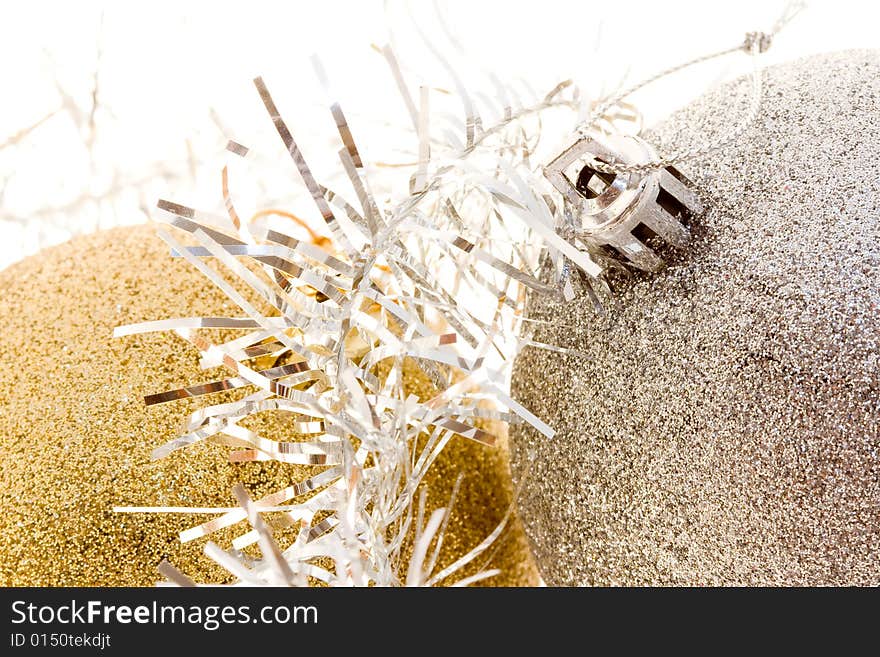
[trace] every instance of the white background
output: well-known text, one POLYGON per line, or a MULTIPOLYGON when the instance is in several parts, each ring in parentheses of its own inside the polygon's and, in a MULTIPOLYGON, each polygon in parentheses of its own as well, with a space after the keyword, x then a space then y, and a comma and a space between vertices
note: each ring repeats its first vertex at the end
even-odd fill
MULTIPOLYGON (((219 196, 216 159, 228 136, 247 144, 268 122, 250 79, 263 74, 306 149, 318 154, 334 133, 308 57, 318 52, 362 143, 373 144, 380 153, 409 124, 382 59, 370 46, 393 42, 413 91, 421 84, 451 89, 451 81, 419 38, 416 23, 434 40, 473 92, 486 83, 482 71, 492 71, 505 83, 521 77, 541 93, 572 76, 591 97, 689 58, 737 44, 748 30, 768 30, 782 11, 783 1, 658 1, 598 2, 551 0, 532 2, 470 0, 437 3, 458 44, 445 38, 430 2, 178 2, 4 2, 0 7, 0 267, 79 232, 143 221, 159 196, 196 203, 219 196)), ((880 47, 877 3, 849 0, 816 0, 778 37, 766 59, 769 64, 819 52, 848 48, 880 47)), ((652 123, 722 79, 748 70, 745 56, 729 58, 657 85, 639 96, 639 105, 652 123)))

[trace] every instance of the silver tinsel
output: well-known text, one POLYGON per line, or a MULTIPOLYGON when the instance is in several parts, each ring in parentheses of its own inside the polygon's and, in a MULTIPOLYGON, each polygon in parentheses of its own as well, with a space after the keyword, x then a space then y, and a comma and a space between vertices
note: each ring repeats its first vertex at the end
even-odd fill
MULTIPOLYGON (((231 551, 207 541, 205 552, 244 584, 305 585, 314 580, 339 586, 432 585, 447 580, 489 548, 505 528, 512 509, 486 538, 443 569, 436 565, 450 509, 439 509, 426 518, 424 492, 418 492, 423 476, 450 440, 472 440, 491 447, 496 438, 479 426, 486 420, 525 421, 548 437, 553 430, 506 394, 503 383, 520 336, 523 288, 555 295, 556 289, 537 280, 536 272, 541 252, 569 260, 588 275, 599 275, 601 267, 581 245, 556 233, 563 212, 548 194, 540 169, 547 143, 571 134, 589 106, 570 82, 561 83, 544 96, 523 97, 512 87, 499 89, 496 101, 476 102, 457 84, 463 117, 431 114, 429 88, 422 85, 417 105, 392 51, 382 49, 416 129, 406 159, 414 165, 408 193, 401 198, 376 194, 380 170, 364 159, 341 107, 331 95, 328 108, 338 130, 339 177, 320 182, 261 77, 253 81, 280 139, 284 164, 295 170, 314 207, 310 216, 321 218, 320 239, 303 240, 276 223, 249 220, 229 190, 237 163, 254 161, 250 148, 231 140, 227 146, 231 163, 220 172, 223 210, 211 212, 160 199, 157 220, 176 230, 159 231, 174 255, 185 259, 228 296, 232 312, 226 317, 166 318, 117 327, 116 337, 170 330, 199 352, 204 370, 223 365, 228 377, 147 395, 148 406, 245 387, 249 394, 237 401, 206 406, 187 415, 181 434, 153 450, 153 459, 172 457, 176 451, 204 441, 241 448, 229 456, 235 462, 271 460, 321 468, 318 473, 255 501, 237 487, 238 509, 217 509, 214 518, 181 533, 182 542, 205 539, 246 519, 252 528, 234 538, 231 551), (418 399, 403 387, 404 359, 414 362, 437 388, 433 399, 418 399), (250 417, 267 412, 288 417, 291 435, 263 436, 243 426, 250 417), (301 529, 294 543, 278 546, 261 514, 283 513, 301 529), (225 343, 209 339, 203 329, 244 329, 247 333, 225 343), (253 562, 241 550, 258 544, 263 557, 253 562), (259 370, 258 357, 275 356, 275 366, 259 370), (247 300, 254 294, 269 305, 266 312, 247 300), (556 132, 541 126, 555 114, 556 132)), ((190 508, 116 507, 126 513, 191 512, 190 508)), ((177 585, 193 583, 167 562, 161 572, 177 585)), ((463 585, 495 575, 496 569, 485 569, 456 582, 463 585)), ((326 84, 324 69, 316 60, 316 75, 326 84)), ((617 120, 613 107, 605 120, 617 120)))

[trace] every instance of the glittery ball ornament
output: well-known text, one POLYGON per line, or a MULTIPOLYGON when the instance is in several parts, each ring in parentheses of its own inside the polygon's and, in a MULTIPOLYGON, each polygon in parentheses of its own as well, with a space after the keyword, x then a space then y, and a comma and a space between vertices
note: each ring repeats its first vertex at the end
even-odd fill
MULTIPOLYGON (((519 400, 559 431, 551 441, 514 426, 511 433, 513 473, 534 457, 519 499, 520 512, 543 578, 553 585, 880 585, 880 73, 880 52, 853 51, 816 57, 768 69, 761 115, 743 137, 713 156, 684 167, 708 209, 691 221, 692 242, 685 250, 665 253, 667 267, 658 274, 635 273, 619 282, 601 317, 584 295, 569 304, 534 295, 528 311, 532 319, 545 320, 534 340, 579 350, 581 356, 527 348, 516 363, 512 389, 519 400)), ((663 153, 740 122, 748 94, 743 81, 716 89, 674 116, 650 138, 663 153)))
MULTIPOLYGON (((216 516, 200 514, 118 513, 113 507, 235 507, 232 487, 240 481, 254 498, 269 494, 315 473, 314 468, 273 462, 229 463, 229 447, 204 442, 157 461, 150 461, 150 451, 178 434, 183 419, 205 401, 190 399, 145 408, 143 396, 212 378, 223 370, 200 370, 196 352, 169 332, 113 339, 115 326, 149 319, 234 313, 229 301, 193 268, 171 256, 151 225, 102 231, 46 250, 0 272, 0 364, 0 585, 134 586, 152 584, 162 579, 156 568, 164 558, 198 582, 229 582, 231 576, 203 554, 204 540, 181 544, 178 533, 216 516)), ((465 472, 441 552, 441 568, 480 543, 503 518, 512 500, 506 452, 462 440, 452 441, 426 476, 429 510, 447 504, 457 475, 465 472)), ((486 584, 529 584, 537 581, 520 525, 513 523, 500 541, 491 565, 502 572, 486 584)), ((414 368, 404 371, 404 382, 416 396, 434 395, 428 379, 414 368)), ((277 416, 267 415, 254 430, 296 439, 277 416)), ((295 530, 280 524, 281 514, 265 514, 281 545, 295 537, 295 530)), ((242 524, 211 537, 225 548, 242 529, 242 524)), ((241 390, 212 396, 213 401, 242 394, 241 390)))

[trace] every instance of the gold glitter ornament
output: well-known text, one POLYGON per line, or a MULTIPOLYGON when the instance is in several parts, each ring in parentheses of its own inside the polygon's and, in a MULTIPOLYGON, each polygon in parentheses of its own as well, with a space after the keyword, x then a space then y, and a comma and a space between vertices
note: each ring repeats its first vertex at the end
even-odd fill
MULTIPOLYGON (((534 340, 575 348, 587 357, 527 348, 516 362, 513 395, 559 431, 550 442, 519 426, 511 429, 513 472, 533 447, 536 457, 518 503, 541 573, 551 585, 825 585, 879 585, 880 577, 880 294, 880 53, 872 51, 824 55, 767 70, 765 99, 757 120, 744 136, 711 157, 688 165, 687 170, 709 209, 691 222, 692 242, 683 252, 666 252, 667 268, 657 275, 637 273, 619 283, 603 319, 584 296, 569 304, 533 294, 529 317, 550 322, 538 330, 534 340)), ((694 141, 694 135, 717 134, 741 115, 742 82, 709 93, 661 127, 652 140, 666 150, 694 141)))
MULTIPOLYGON (((160 578, 155 567, 165 558, 198 582, 228 582, 229 575, 201 553, 205 542, 179 543, 179 532, 215 516, 113 513, 113 506, 235 507, 231 489, 239 481, 257 498, 301 480, 312 468, 274 462, 228 463, 229 448, 204 443, 151 463, 150 451, 177 434, 182 417, 198 407, 193 399, 145 408, 142 396, 209 379, 218 371, 200 371, 197 353, 173 335, 160 333, 112 339, 113 327, 156 317, 226 314, 232 311, 226 297, 183 261, 173 260, 151 226, 102 231, 47 250, 0 272, 0 316, 4 321, 0 344, 0 585, 100 586, 153 584, 160 578)), ((441 568, 474 547, 499 523, 512 499, 505 452, 454 439, 427 475, 429 510, 446 504, 454 479, 461 470, 466 475, 443 545, 441 568)), ((503 571, 488 584, 534 584, 536 577, 520 527, 514 522, 501 538, 490 566, 503 571)), ((285 430, 277 419, 258 418, 266 435, 281 435, 285 430)), ((406 377, 415 394, 429 384, 412 367, 406 377)), ((211 536, 225 548, 237 532, 229 530, 211 536)), ((212 396, 212 401, 241 396, 242 390, 212 396)), ((273 527, 283 544, 285 528, 273 527)))

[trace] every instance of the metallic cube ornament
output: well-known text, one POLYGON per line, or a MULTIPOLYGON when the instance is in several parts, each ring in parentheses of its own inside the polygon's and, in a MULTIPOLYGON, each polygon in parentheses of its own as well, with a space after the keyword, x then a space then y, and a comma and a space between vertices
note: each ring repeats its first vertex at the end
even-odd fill
POLYGON ((596 162, 622 162, 626 164, 640 164, 657 159, 657 154, 649 144, 639 137, 618 134, 583 137, 569 147, 545 168, 545 176, 563 196, 575 218, 575 229, 580 237, 593 245, 612 248, 634 267, 648 271, 658 271, 663 265, 662 258, 644 242, 645 229, 678 249, 688 244, 689 232, 680 219, 702 211, 701 203, 685 178, 673 166, 643 173, 606 174, 594 168, 596 162))

